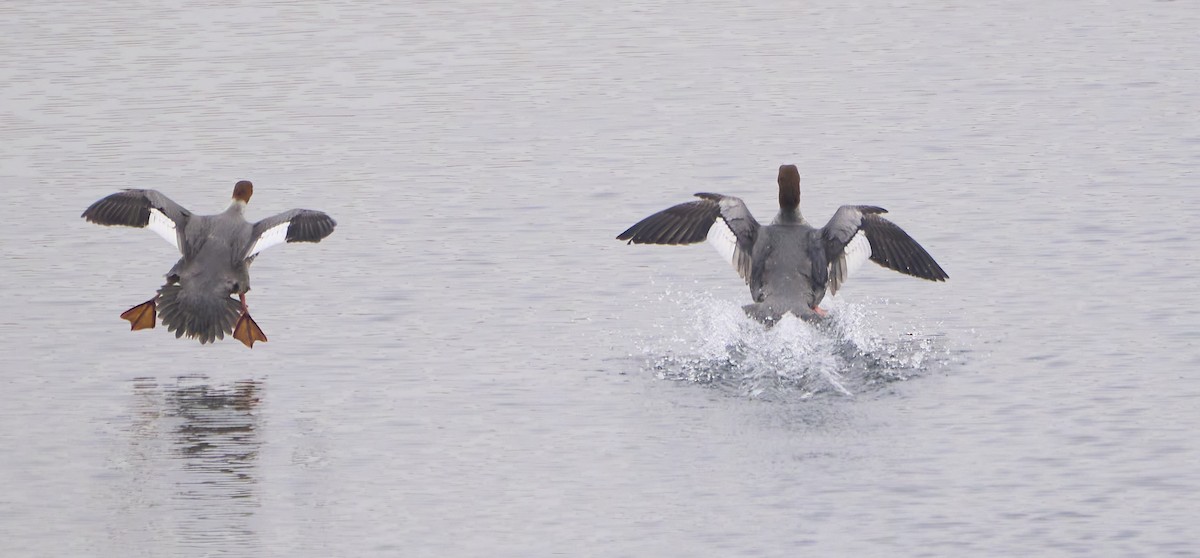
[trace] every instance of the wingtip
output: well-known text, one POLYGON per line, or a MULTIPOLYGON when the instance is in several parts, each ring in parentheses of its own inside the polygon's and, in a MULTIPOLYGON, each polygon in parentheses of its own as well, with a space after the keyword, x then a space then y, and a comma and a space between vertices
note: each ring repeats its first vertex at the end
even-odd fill
POLYGON ((935 267, 933 268, 929 274, 917 275, 913 275, 919 278, 935 282, 945 282, 949 279, 949 275, 945 271, 941 269, 939 265, 930 258, 930 260, 935 267))

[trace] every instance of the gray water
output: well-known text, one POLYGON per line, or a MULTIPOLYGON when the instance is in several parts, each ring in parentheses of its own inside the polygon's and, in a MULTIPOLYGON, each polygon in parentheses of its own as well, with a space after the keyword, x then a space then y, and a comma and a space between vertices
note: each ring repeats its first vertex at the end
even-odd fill
POLYGON ((1200 130, 1200 5, 1190 1, 816 2, 571 3, 255 3, 6 2, 0 8, 0 210, 3 312, 0 316, 0 556, 1160 556, 1200 554, 1199 323, 1197 317, 1200 130), (773 215, 775 169, 784 162, 801 167, 806 216, 821 223, 843 202, 880 205, 939 260, 952 279, 935 285, 869 265, 829 304, 833 325, 819 329, 791 321, 765 332, 739 316, 747 289, 710 248, 626 246, 612 238, 634 221, 705 190, 743 197, 761 221, 773 215), (97 227, 78 218, 86 205, 122 187, 157 188, 197 213, 219 212, 239 178, 256 182, 251 220, 297 206, 328 211, 340 225, 322 244, 276 247, 256 260, 249 303, 271 341, 249 350, 230 339, 205 347, 155 329, 131 333, 117 314, 151 296, 175 258, 167 244, 146 231, 97 227))

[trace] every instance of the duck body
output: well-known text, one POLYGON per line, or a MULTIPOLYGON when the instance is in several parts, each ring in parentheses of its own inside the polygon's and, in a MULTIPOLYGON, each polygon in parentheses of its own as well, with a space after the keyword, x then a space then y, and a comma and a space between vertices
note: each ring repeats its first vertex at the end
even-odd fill
POLYGON ((826 315, 819 305, 827 294, 835 294, 849 276, 867 259, 896 271, 932 281, 943 281, 949 277, 925 250, 899 227, 879 215, 887 212, 880 207, 859 205, 842 206, 824 227, 815 227, 806 221, 800 211, 799 173, 794 165, 782 165, 778 177, 780 210, 770 225, 759 225, 740 198, 710 193, 695 194, 700 200, 680 204, 654 214, 635 224, 617 237, 630 243, 678 245, 709 241, 747 283, 754 302, 743 307, 748 315, 765 323, 773 323, 789 313, 806 320, 816 320, 826 315))
POLYGON ((249 266, 252 261, 240 256, 248 250, 253 226, 245 220, 237 204, 231 204, 230 208, 221 214, 191 217, 183 228, 181 246, 187 249, 166 276, 168 281, 158 292, 158 308, 163 324, 168 330, 199 339, 203 343, 219 339, 233 330, 240 315, 241 304, 230 295, 243 296, 250 290, 249 266))
POLYGON ((801 221, 799 222, 776 223, 761 228, 758 240, 753 247, 751 274, 748 282, 754 303, 745 307, 747 313, 760 320, 776 319, 783 314, 790 312, 805 319, 812 319, 816 313, 814 309, 822 300, 826 291, 825 283, 814 272, 827 264, 824 251, 809 249, 819 245, 816 238, 820 231, 801 221))
POLYGON ((249 266, 263 249, 286 242, 318 242, 332 232, 337 223, 323 212, 301 209, 284 212, 255 223, 244 220, 244 209, 252 194, 252 183, 243 180, 235 185, 233 200, 225 211, 214 215, 195 215, 155 190, 125 190, 100 199, 81 215, 89 221, 104 225, 121 225, 153 230, 177 248, 181 256, 166 275, 166 282, 152 299, 123 313, 122 318, 130 321, 133 330, 153 328, 160 312, 163 324, 178 337, 186 336, 208 344, 231 333, 250 348, 255 341, 267 341, 266 337, 248 312, 244 297, 250 289, 249 266))

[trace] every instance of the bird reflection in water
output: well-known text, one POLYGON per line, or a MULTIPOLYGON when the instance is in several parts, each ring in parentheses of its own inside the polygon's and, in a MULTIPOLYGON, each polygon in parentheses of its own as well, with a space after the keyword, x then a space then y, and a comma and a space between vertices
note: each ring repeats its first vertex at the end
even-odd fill
POLYGON ((170 480, 170 503, 160 502, 179 512, 175 518, 178 539, 183 545, 210 550, 253 547, 259 542, 253 523, 255 512, 260 505, 257 488, 257 460, 261 444, 260 419, 256 411, 260 402, 261 382, 254 380, 242 380, 223 385, 210 383, 206 376, 184 376, 175 379, 174 385, 160 384, 154 378, 138 378, 133 381, 136 404, 133 434, 150 445, 162 447, 160 466, 173 462, 183 466, 166 475, 170 480))

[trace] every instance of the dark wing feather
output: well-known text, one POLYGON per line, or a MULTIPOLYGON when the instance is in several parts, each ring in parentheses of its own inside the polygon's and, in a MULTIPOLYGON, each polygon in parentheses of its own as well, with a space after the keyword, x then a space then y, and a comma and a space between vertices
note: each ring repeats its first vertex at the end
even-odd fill
POLYGON ((758 234, 759 225, 740 198, 708 193, 698 193, 699 200, 679 204, 654 214, 638 222, 616 237, 630 244, 687 245, 708 240, 730 263, 744 280, 748 281, 751 273, 751 253, 758 234), (713 225, 718 223, 722 225, 713 233, 713 225))
POLYGON ((878 215, 868 214, 863 217, 862 229, 871 245, 871 260, 882 266, 916 277, 933 281, 945 281, 949 276, 925 249, 897 225, 878 215))
POLYGON ((245 257, 250 259, 266 248, 287 242, 319 242, 331 234, 336 226, 336 221, 324 212, 304 209, 293 209, 259 221, 254 224, 251 237, 251 246, 245 257))
POLYGON ((864 256, 882 266, 908 275, 933 281, 944 281, 949 277, 924 248, 899 227, 881 216, 886 210, 873 206, 841 206, 821 232, 829 267, 829 290, 834 294, 859 262, 854 261, 864 256))
POLYGON ((156 190, 127 189, 110 195, 95 202, 82 213, 81 217, 90 222, 108 226, 124 226, 140 228, 149 228, 177 247, 178 247, 177 231, 183 230, 191 216, 191 212, 156 190))
POLYGON ((617 239, 626 241, 630 244, 650 244, 683 245, 705 241, 709 229, 720 215, 719 204, 709 200, 698 200, 677 205, 654 214, 638 222, 619 235, 617 239))

